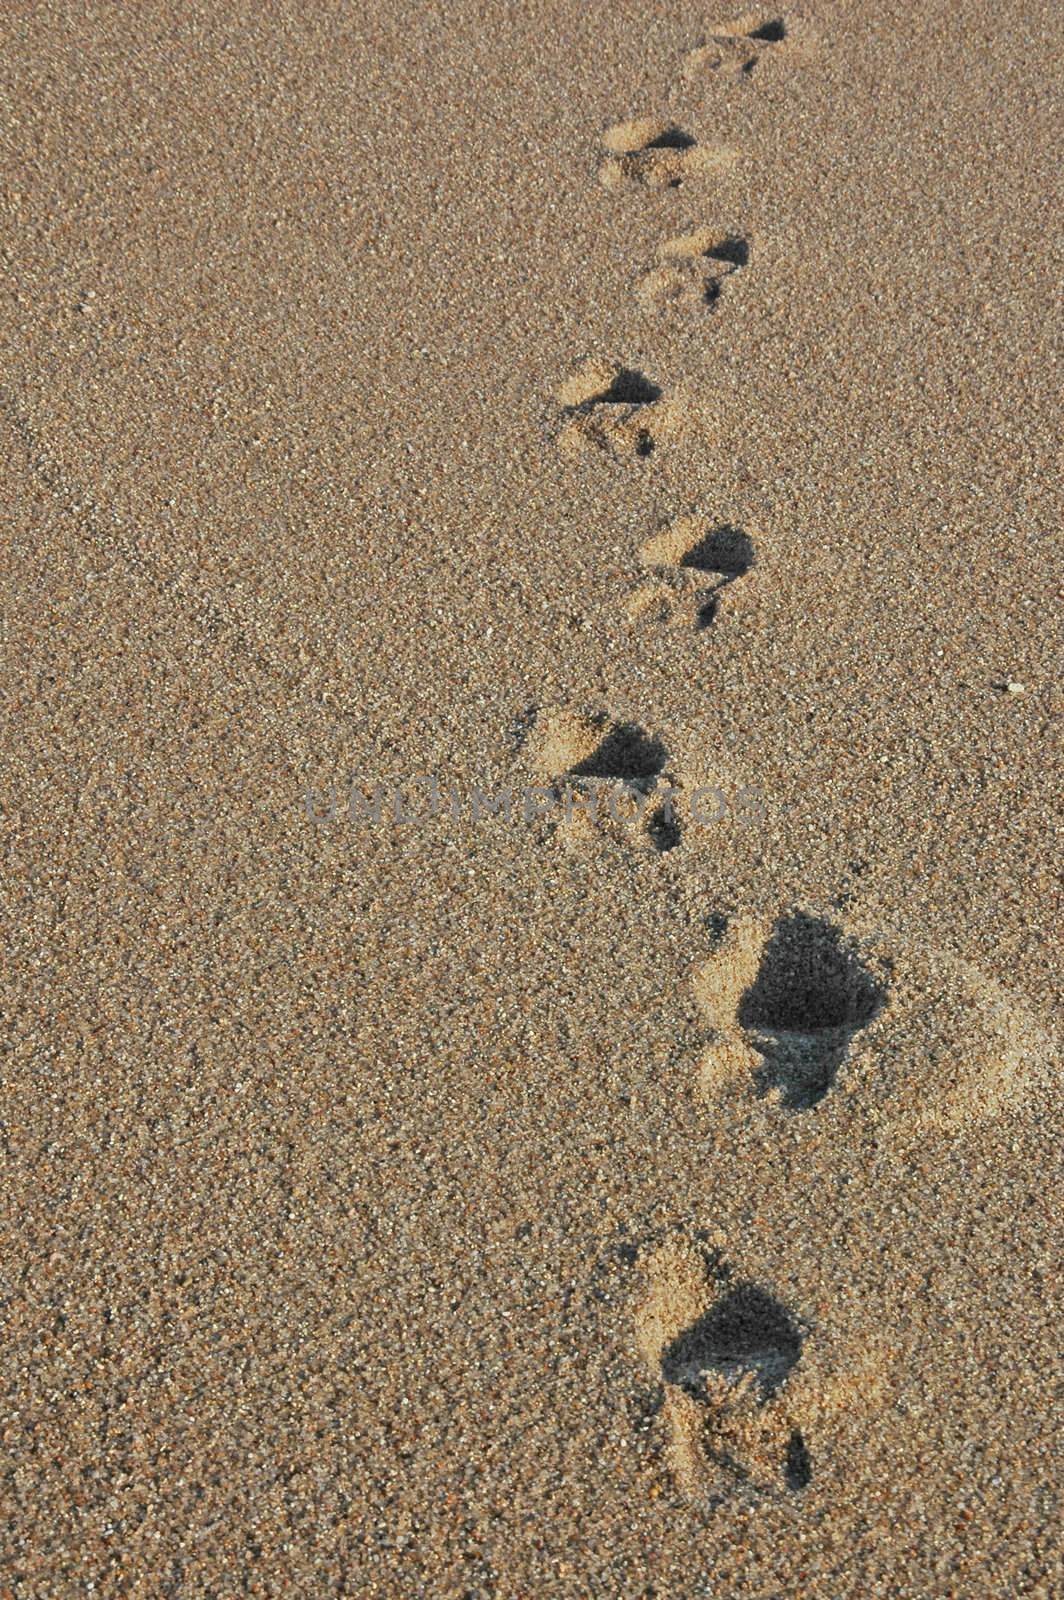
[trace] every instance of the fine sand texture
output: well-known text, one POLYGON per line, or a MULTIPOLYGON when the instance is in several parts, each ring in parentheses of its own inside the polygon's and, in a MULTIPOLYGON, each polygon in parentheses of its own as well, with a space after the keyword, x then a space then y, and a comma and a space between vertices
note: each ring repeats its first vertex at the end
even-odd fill
POLYGON ((812 0, 742 15, 697 0, 406 5, 394 0, 12 0, 1 20, 3 262, 0 356, 4 928, 0 1596, 489 1600, 1058 1600, 1064 1593, 1061 1391, 1061 688, 1061 14, 1051 0, 812 0))

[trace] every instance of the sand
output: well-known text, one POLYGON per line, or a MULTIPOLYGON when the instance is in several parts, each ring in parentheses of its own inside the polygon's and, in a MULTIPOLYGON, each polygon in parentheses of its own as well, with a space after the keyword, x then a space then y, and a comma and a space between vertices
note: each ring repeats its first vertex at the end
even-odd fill
POLYGON ((1060 1266, 1060 416, 1060 15, 1047 1, 800 4, 739 19, 699 3, 505 6, 57 4, 13 6, 3 19, 5 256, 0 413, 5 585, 3 1595, 26 1596, 972 1597, 1061 1595, 1060 1266))

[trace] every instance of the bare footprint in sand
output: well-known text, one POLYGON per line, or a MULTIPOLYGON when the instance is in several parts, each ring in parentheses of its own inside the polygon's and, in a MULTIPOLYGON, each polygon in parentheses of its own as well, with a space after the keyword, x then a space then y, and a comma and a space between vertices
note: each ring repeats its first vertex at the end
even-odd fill
POLYGON ((605 713, 556 708, 539 711, 526 743, 529 763, 540 788, 543 815, 557 838, 571 847, 604 838, 647 852, 667 851, 680 841, 680 823, 672 807, 678 785, 669 768, 669 756, 661 739, 633 721, 613 720, 605 713))
POLYGON ((680 310, 686 312, 703 312, 717 305, 725 279, 747 265, 750 253, 748 241, 737 234, 704 227, 691 233, 666 240, 658 248, 659 263, 642 276, 636 290, 637 297, 649 311, 680 310))
POLYGON ((690 1499, 730 1489, 740 1482, 763 1490, 799 1491, 810 1483, 814 1465, 801 1424, 789 1405, 791 1375, 801 1359, 807 1329, 766 1287, 738 1279, 717 1251, 681 1239, 661 1245, 645 1265, 646 1293, 636 1315, 636 1339, 652 1378, 662 1386, 664 1418, 669 1431, 668 1460, 678 1490, 690 1499))
POLYGON ((707 1095, 763 1101, 793 1114, 821 1106, 878 1126, 902 1142, 934 1131, 949 1132, 1003 1113, 1046 1077, 1056 1049, 1052 1037, 1020 1002, 966 963, 921 944, 879 934, 856 937, 818 914, 794 909, 771 923, 742 917, 730 925, 713 955, 695 971, 694 994, 712 1033, 700 1065, 700 1088, 707 1095))
POLYGON ((788 34, 783 19, 770 13, 750 12, 730 22, 723 22, 712 27, 704 43, 687 55, 684 61, 684 74, 690 81, 715 72, 726 75, 751 75, 765 51, 781 44, 788 34))
POLYGON ((831 1090, 855 1035, 869 1024, 883 1007, 887 991, 840 929, 823 919, 798 911, 781 918, 769 932, 751 922, 738 922, 696 979, 696 995, 704 1012, 713 1020, 716 1037, 703 1063, 703 1083, 708 1088, 716 1081, 736 1081, 792 1111, 805 1111, 817 1105, 831 1090))
POLYGON ((844 1459, 867 1424, 867 1414, 886 1405, 889 1372, 897 1354, 886 1339, 854 1327, 852 1312, 816 1328, 742 1267, 720 1233, 675 1234, 640 1260, 644 1291, 635 1311, 635 1340, 657 1394, 650 1413, 660 1414, 667 1429, 666 1460, 678 1491, 693 1502, 719 1499, 740 1487, 783 1499, 807 1489, 815 1479, 818 1461, 840 1450, 844 1459))
POLYGON ((690 134, 670 122, 651 118, 640 118, 614 125, 603 133, 602 142, 608 153, 599 169, 599 181, 609 191, 630 188, 677 189, 692 181, 710 177, 733 166, 738 158, 738 151, 731 147, 701 144, 690 134))
POLYGON ((654 577, 629 596, 628 614, 631 621, 655 620, 702 631, 716 620, 725 591, 753 568, 755 555, 752 539, 741 529, 697 514, 680 518, 644 544, 639 553, 640 565, 654 577))
POLYGON ((555 391, 565 420, 558 445, 568 453, 604 454, 616 460, 636 460, 648 458, 662 444, 705 429, 708 420, 700 403, 687 396, 665 397, 660 387, 639 371, 608 361, 588 358, 555 391))

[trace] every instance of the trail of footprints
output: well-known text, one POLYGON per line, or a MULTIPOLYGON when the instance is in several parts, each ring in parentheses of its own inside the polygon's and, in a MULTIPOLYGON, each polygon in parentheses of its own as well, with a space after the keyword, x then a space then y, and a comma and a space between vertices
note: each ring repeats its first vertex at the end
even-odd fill
MULTIPOLYGON (((707 1044, 698 1066, 699 1091, 723 1115, 763 1107, 769 1139, 776 1119, 831 1109, 837 1120, 826 1127, 844 1138, 849 1114, 903 1145, 918 1146, 931 1131, 953 1132, 999 1114, 1026 1095, 1053 1058, 1054 1041, 1012 996, 952 956, 892 939, 864 939, 812 912, 790 907, 772 921, 741 916, 725 927, 714 950, 693 974, 694 997, 707 1026, 707 1044), (915 1037, 910 1019, 921 1011, 921 1032, 915 1037)), ((635 1313, 635 1340, 653 1389, 648 1414, 666 1425, 666 1460, 679 1493, 705 1504, 740 1487, 758 1494, 789 1495, 804 1490, 814 1479, 818 1456, 843 1426, 861 1428, 864 1415, 883 1404, 893 1355, 888 1338, 863 1336, 858 1348, 805 1318, 742 1268, 724 1235, 685 1230, 637 1253, 644 1288, 635 1313)))
MULTIPOLYGON (((714 948, 695 969, 691 987, 706 1041, 696 1068, 696 1090, 723 1115, 763 1115, 770 1137, 774 1119, 815 1114, 830 1128, 856 1113, 902 1142, 999 1114, 1024 1094, 1052 1056, 1053 1041, 1013 998, 951 956, 892 940, 862 938, 813 911, 791 906, 772 919, 743 916, 724 922, 714 948)), ((726 1239, 699 1233, 665 1239, 639 1257, 645 1289, 634 1320, 636 1340, 667 1428, 669 1466, 678 1491, 698 1501, 741 1485, 766 1494, 801 1494, 815 1477, 818 1451, 840 1416, 880 1402, 890 1355, 874 1344, 840 1356, 827 1337, 736 1265, 726 1239)), ((660 739, 635 722, 561 707, 539 712, 527 740, 532 773, 554 797, 576 797, 560 829, 571 844, 604 834, 651 853, 674 849, 707 781, 726 782, 722 775, 680 770, 660 739), (625 784, 629 810, 596 808, 598 787, 625 784)), ((655 531, 637 552, 640 580, 626 601, 629 620, 703 631, 715 622, 758 561, 754 540, 745 529, 696 510, 655 531)), ((639 371, 595 358, 584 362, 558 387, 562 450, 636 462, 684 438, 691 412, 639 371)), ((606 129, 598 180, 611 192, 685 189, 731 169, 740 158, 733 146, 703 143, 673 121, 642 117, 606 129)), ((703 226, 664 240, 635 290, 646 310, 702 313, 719 305, 732 275, 749 267, 752 245, 742 233, 703 226)), ((713 28, 682 64, 688 83, 754 73, 765 58, 791 46, 785 21, 770 13, 752 13, 713 28)))

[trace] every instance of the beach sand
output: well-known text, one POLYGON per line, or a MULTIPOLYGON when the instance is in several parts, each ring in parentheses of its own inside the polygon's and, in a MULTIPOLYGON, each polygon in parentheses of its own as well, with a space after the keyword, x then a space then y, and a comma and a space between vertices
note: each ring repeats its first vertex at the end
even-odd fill
POLYGON ((956 1597, 1064 1595, 1060 1417, 1060 726, 1060 24, 1049 0, 800 3, 739 18, 700 3, 480 5, 105 4, 12 6, 3 24, 5 270, 0 321, 5 643, 4 1459, 1 1594, 23 1596, 956 1597), (590 816, 590 791, 626 782, 624 803, 590 816))

